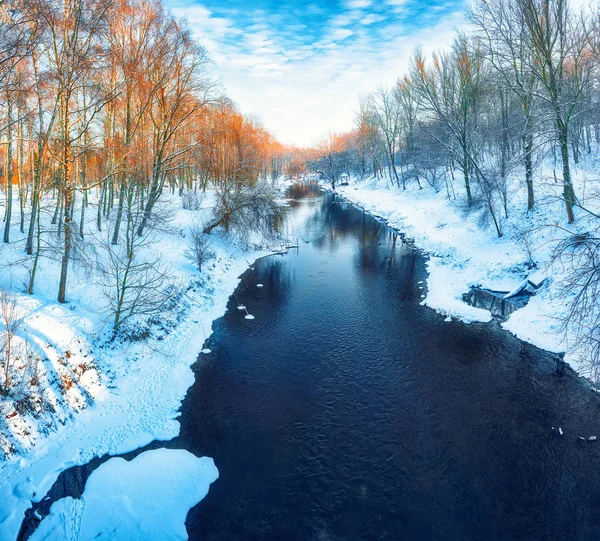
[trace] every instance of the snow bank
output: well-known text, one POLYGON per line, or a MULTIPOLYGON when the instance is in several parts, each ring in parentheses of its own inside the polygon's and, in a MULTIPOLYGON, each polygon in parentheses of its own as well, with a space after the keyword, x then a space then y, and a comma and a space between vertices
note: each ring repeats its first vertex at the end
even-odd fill
MULTIPOLYGON (((44 401, 55 404, 55 411, 32 415, 22 414, 16 411, 0 412, 6 419, 6 427, 17 449, 7 460, 0 460, 0 541, 15 539, 26 509, 43 498, 61 472, 70 467, 86 463, 96 456, 121 454, 139 448, 155 440, 170 440, 179 434, 179 407, 194 379, 191 367, 212 330, 212 322, 225 313, 228 300, 250 262, 271 253, 269 249, 249 248, 215 232, 211 237, 216 256, 199 274, 185 255, 188 245, 187 230, 194 223, 201 223, 213 207, 208 195, 199 211, 182 210, 178 197, 165 194, 165 204, 176 210, 168 230, 162 231, 151 248, 168 256, 174 278, 185 286, 174 311, 162 314, 158 322, 148 327, 149 335, 138 340, 109 343, 105 338, 111 331, 104 312, 103 290, 89 270, 71 266, 67 305, 60 305, 55 301, 59 263, 49 258, 41 259, 35 295, 30 297, 17 289, 27 276, 27 268, 15 264, 12 276, 0 275, 0 283, 14 290, 24 311, 23 335, 40 354, 40 387, 44 401), (60 384, 62 372, 72 376, 72 384, 68 389, 60 384), (82 373, 77 370, 84 362, 89 368, 82 373)), ((0 259, 5 262, 22 258, 22 244, 15 229, 15 242, 1 247, 0 259)), ((90 212, 87 230, 89 242, 94 242, 94 213, 90 212)))
POLYGON ((218 471, 211 458, 198 458, 184 450, 159 449, 143 453, 130 462, 115 457, 103 464, 90 475, 81 499, 64 498, 54 503, 48 516, 42 521, 32 537, 31 541, 53 539, 84 541, 118 539, 133 541, 163 541, 187 539, 185 521, 188 511, 206 496, 210 486, 218 477, 218 471))
MULTIPOLYGON (((427 295, 422 303, 444 314, 468 322, 488 322, 492 315, 487 311, 467 305, 461 297, 472 287, 478 286, 497 291, 512 291, 532 273, 532 263, 538 268, 546 280, 526 307, 515 312, 502 326, 520 338, 552 352, 566 353, 565 359, 583 375, 589 375, 589 369, 578 353, 574 337, 562 333, 561 320, 568 308, 568 303, 559 292, 563 269, 551 263, 551 251, 556 242, 565 236, 564 227, 574 232, 584 231, 591 226, 586 216, 580 216, 576 224, 570 227, 566 222, 563 204, 554 192, 555 186, 542 180, 550 174, 542 168, 537 179, 537 207, 527 214, 524 187, 516 177, 511 192, 511 215, 502 222, 504 236, 498 239, 493 229, 482 224, 480 212, 474 211, 467 213, 459 201, 450 201, 444 192, 437 193, 427 186, 422 190, 412 185, 405 191, 392 185, 385 179, 369 178, 336 188, 336 192, 373 214, 386 220, 388 224, 413 239, 417 247, 427 252, 429 257, 427 265, 429 274, 427 295), (528 235, 528 249, 524 248, 523 234, 528 235)), ((588 181, 585 171, 576 171, 576 190, 585 193, 585 187, 577 185, 588 181)), ((588 197, 587 205, 594 204, 588 197)))

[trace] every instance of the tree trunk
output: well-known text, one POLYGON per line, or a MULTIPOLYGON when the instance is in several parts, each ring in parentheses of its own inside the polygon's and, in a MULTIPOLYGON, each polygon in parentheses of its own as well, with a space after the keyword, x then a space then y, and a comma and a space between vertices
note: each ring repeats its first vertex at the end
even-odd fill
MULTIPOLYGON (((24 153, 24 118, 21 118, 19 123, 18 138, 18 156, 19 171, 18 175, 19 183, 19 194, 20 216, 20 232, 24 234, 25 216, 25 206, 27 197, 27 193, 25 180, 24 153)), ((19 115, 22 116, 22 113, 19 109, 19 115)))
POLYGON ((142 220, 137 230, 137 235, 142 236, 150 218, 152 211, 154 206, 158 200, 160 193, 160 173, 156 170, 154 177, 150 190, 148 194, 148 198, 144 207, 143 215, 142 220))
POLYGON ((66 303, 66 291, 68 271, 72 244, 72 234, 71 230, 72 218, 73 193, 71 185, 71 148, 69 118, 69 102, 67 98, 63 96, 63 137, 64 137, 62 153, 63 171, 63 183, 62 188, 64 201, 63 220, 64 225, 63 230, 63 252, 61 260, 61 269, 57 301, 60 303, 66 303))
POLYGON ((529 212, 533 209, 535 202, 533 183, 533 162, 532 158, 533 144, 533 136, 530 128, 531 121, 530 117, 527 117, 526 122, 527 125, 524 137, 524 156, 525 170, 527 193, 528 202, 527 203, 527 208, 529 212))
POLYGON ((107 181, 103 182, 101 187, 100 192, 97 211, 97 216, 96 221, 97 229, 100 233, 102 230, 102 212, 105 195, 106 189, 106 182, 107 181))
POLYGON ((563 194, 569 225, 575 222, 574 208, 576 201, 575 192, 573 186, 570 172, 569 159, 568 136, 568 129, 561 120, 557 120, 559 140, 559 144, 561 152, 563 171, 563 194))
MULTIPOLYGON (((30 278, 28 290, 28 294, 33 294, 34 285, 38 263, 41 251, 41 234, 40 215, 40 211, 38 207, 34 213, 32 207, 32 215, 36 214, 34 215, 37 217, 36 222, 37 227, 36 244, 36 250, 35 254, 32 268, 30 278)), ((34 204, 39 205, 39 197, 34 204)))
POLYGON ((71 230, 71 212, 72 196, 71 191, 68 187, 65 191, 63 241, 63 254, 61 260, 61 269, 58 296, 58 303, 66 303, 66 290, 68 271, 68 267, 72 245, 71 230))
POLYGON ((8 122, 7 135, 8 139, 7 148, 6 186, 6 200, 5 223, 3 241, 5 243, 10 243, 10 230, 12 214, 13 189, 12 182, 13 171, 12 162, 12 140, 13 136, 12 121, 12 103, 11 99, 7 99, 7 117, 8 122))
POLYGON ((465 147, 464 154, 463 173, 468 205, 472 207, 472 196, 470 183, 469 164, 469 159, 468 152, 465 147))
POLYGON ((119 200, 117 213, 113 235, 111 243, 113 246, 118 244, 120 228, 123 212, 125 195, 126 187, 126 176, 127 175, 123 174, 120 186, 119 200))

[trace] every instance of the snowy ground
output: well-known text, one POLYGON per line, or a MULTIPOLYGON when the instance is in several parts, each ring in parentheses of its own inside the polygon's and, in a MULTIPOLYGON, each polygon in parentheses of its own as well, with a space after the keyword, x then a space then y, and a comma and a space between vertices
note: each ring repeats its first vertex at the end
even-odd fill
MULTIPOLYGON (((497 291, 511 291, 536 269, 530 269, 532 261, 548 277, 541 289, 525 307, 516 312, 502 325, 520 338, 549 351, 566 353, 565 359, 583 375, 591 374, 586 359, 579 354, 574 338, 561 331, 561 318, 567 310, 569 299, 564 299, 560 292, 563 267, 550 264, 552 248, 566 233, 560 227, 577 232, 587 231, 595 223, 580 211, 576 225, 568 227, 563 204, 557 196, 558 185, 551 181, 552 171, 546 168, 537 177, 537 205, 533 212, 527 214, 524 187, 515 183, 511 192, 511 215, 502 222, 504 236, 498 239, 492 225, 482 225, 479 211, 467 213, 459 201, 448 199, 443 184, 438 194, 426 184, 421 191, 412 182, 406 191, 391 185, 387 179, 368 178, 361 182, 354 180, 347 186, 337 186, 336 191, 351 201, 380 217, 415 241, 416 246, 428 253, 428 291, 423 303, 440 312, 467 322, 491 320, 490 312, 466 304, 461 298, 473 285, 497 291), (523 234, 528 238, 531 254, 524 247, 523 234)), ((597 164, 590 162, 575 172, 577 192, 582 199, 586 195, 585 204, 598 210, 599 177, 591 173, 597 164)), ((457 177, 455 189, 459 192, 462 187, 457 177)))
MULTIPOLYGON (((141 447, 154 440, 170 440, 179 433, 178 409, 194 377, 191 368, 211 330, 212 322, 225 312, 227 301, 250 262, 272 251, 268 249, 249 248, 217 234, 211 235, 216 257, 200 275, 184 254, 188 248, 187 229, 194 222, 202 222, 212 207, 210 197, 205 198, 200 211, 183 211, 178 196, 166 196, 165 204, 177 209, 168 230, 162 232, 151 249, 166 254, 174 276, 182 285, 183 293, 172 312, 162 314, 154 324, 139 323, 142 340, 109 342, 111 324, 107 325, 103 289, 93 271, 80 264, 71 267, 67 305, 56 303, 58 260, 47 258, 42 260, 34 296, 25 294, 23 284, 27 279, 27 264, 19 264, 23 257, 23 238, 14 227, 13 242, 0 250, 0 262, 15 262, 10 273, 3 269, 0 282, 17 294, 23 322, 18 335, 37 352, 36 375, 39 381, 33 403, 45 404, 39 411, 33 406, 26 411, 19 409, 16 401, 3 400, 1 448, 9 455, 0 461, 0 540, 15 539, 25 512, 32 502, 41 500, 62 471, 74 465, 84 464, 95 456, 120 454, 141 447)), ((91 210, 87 228, 91 236, 94 217, 91 210)))

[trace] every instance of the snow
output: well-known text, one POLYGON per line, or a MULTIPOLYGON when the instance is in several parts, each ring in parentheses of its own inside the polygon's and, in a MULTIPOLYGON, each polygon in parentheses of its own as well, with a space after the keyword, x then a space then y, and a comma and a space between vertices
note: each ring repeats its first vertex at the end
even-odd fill
POLYGON ((113 458, 103 464, 89 476, 81 500, 68 497, 53 503, 49 514, 41 523, 30 539, 40 541, 47 539, 76 539, 80 541, 109 539, 146 540, 166 541, 187 539, 185 521, 188 511, 206 496, 210 486, 218 477, 218 471, 211 458, 198 458, 184 450, 159 449, 142 453, 130 462, 120 458, 113 458))
POLYGON ((543 269, 538 269, 537 271, 529 275, 527 280, 531 284, 536 288, 539 288, 547 278, 546 274, 543 269))
POLYGON ((503 296, 503 299, 508 299, 515 296, 516 295, 523 291, 526 287, 528 283, 528 279, 527 278, 524 280, 519 284, 512 290, 503 296))
MULTIPOLYGON (((502 221, 504 237, 498 239, 493 228, 482 224, 480 212, 475 211, 468 213, 460 200, 450 200, 443 191, 437 193, 427 185, 421 190, 414 184, 409 185, 406 191, 391 185, 387 179, 370 177, 361 181, 354 179, 349 186, 337 186, 336 192, 405 234, 428 256, 427 293, 422 303, 449 317, 457 318, 467 323, 491 321, 490 311, 470 306, 463 301, 463 294, 473 287, 481 287, 496 291, 513 292, 528 280, 539 289, 526 306, 513 313, 502 326, 520 338, 550 352, 565 353, 565 360, 583 375, 591 375, 587 361, 577 350, 575 336, 563 332, 561 319, 568 311, 568 301, 559 289, 565 269, 551 263, 552 247, 567 234, 565 230, 581 232, 592 226, 590 218, 582 214, 573 226, 567 225, 563 204, 556 195, 556 183, 545 181, 553 175, 547 168, 541 167, 536 180, 537 206, 527 214, 525 188, 517 171, 511 191, 511 215, 502 221), (529 252, 524 246, 523 235, 528 235, 529 252)), ((579 169, 573 168, 576 193, 588 193, 585 204, 594 208, 599 207, 590 179, 597 164, 590 159, 589 163, 580 163, 579 169)), ((460 189, 460 181, 457 177, 456 186, 460 189)))
MULTIPOLYGON (((216 231, 210 236, 216 256, 199 274, 185 255, 188 248, 186 233, 191 224, 200 222, 213 205, 208 194, 200 211, 182 210, 177 195, 165 194, 164 204, 177 209, 168 230, 161 231, 151 249, 167 254, 173 275, 185 287, 174 311, 162 314, 157 324, 148 324, 143 320, 133 322, 144 338, 110 342, 110 325, 105 316, 103 289, 89 270, 75 264, 70 267, 68 304, 62 305, 55 302, 59 261, 41 258, 34 296, 25 294, 21 285, 27 281, 27 268, 17 263, 10 277, 4 269, 0 277, 0 284, 15 292, 24 316, 24 324, 20 331, 39 355, 40 384, 38 388, 42 400, 52 405, 55 412, 18 413, 9 400, 9 412, 0 411, 0 422, 6 422, 0 434, 0 449, 9 453, 8 458, 0 459, 0 540, 15 539, 26 509, 44 497, 61 472, 70 467, 86 463, 96 456, 121 454, 142 447, 154 440, 165 441, 177 437, 180 427, 177 419, 181 402, 194 380, 192 367, 205 340, 212 333, 212 322, 224 314, 228 300, 251 261, 270 254, 270 246, 247 247, 216 231), (60 384, 61 377, 69 377, 73 383, 68 389, 60 384), (3 436, 14 449, 2 447, 3 436)), ((22 260, 22 237, 15 226, 12 243, 1 247, 0 262, 22 260)), ((87 225, 89 243, 93 242, 95 212, 87 212, 90 221, 87 225)), ((43 219, 52 217, 45 213, 43 219)))

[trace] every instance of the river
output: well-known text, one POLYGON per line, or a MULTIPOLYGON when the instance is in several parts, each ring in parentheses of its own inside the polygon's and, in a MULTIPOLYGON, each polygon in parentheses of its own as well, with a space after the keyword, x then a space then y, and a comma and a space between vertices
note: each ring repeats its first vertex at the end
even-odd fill
POLYGON ((220 473, 205 499, 189 512, 186 524, 191 540, 578 540, 600 538, 600 445, 586 440, 599 432, 600 397, 557 356, 522 342, 495 323, 465 325, 422 306, 427 278, 425 257, 391 228, 335 196, 304 185, 290 189, 292 221, 300 246, 287 254, 260 259, 244 275, 223 317, 215 322, 207 345, 213 352, 201 355, 194 367, 195 381, 181 407, 181 435, 170 443, 157 442, 152 446, 185 448, 199 456, 213 456, 220 473), (238 306, 243 304, 254 318, 250 321, 238 306))

